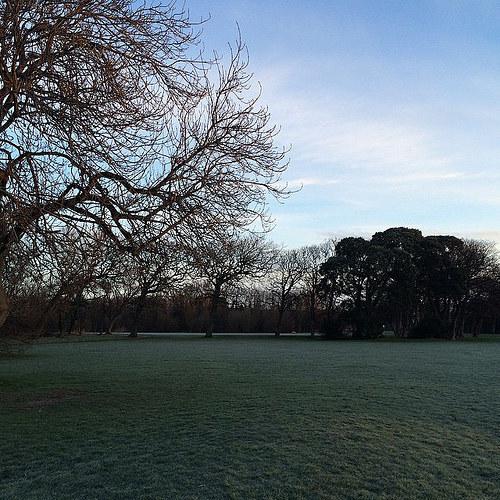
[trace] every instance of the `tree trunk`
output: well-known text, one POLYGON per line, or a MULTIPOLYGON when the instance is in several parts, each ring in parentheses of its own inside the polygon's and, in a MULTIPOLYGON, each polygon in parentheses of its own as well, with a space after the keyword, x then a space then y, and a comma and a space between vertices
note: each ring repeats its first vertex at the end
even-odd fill
POLYGON ((205 334, 205 338, 212 338, 215 327, 215 324, 218 306, 219 300, 220 300, 221 288, 220 286, 216 285, 213 292, 211 299, 209 315, 209 320, 206 333, 205 334))
POLYGON ((315 292, 311 292, 310 301, 310 334, 313 338, 314 337, 316 328, 316 296, 315 292))
POLYGON ((147 295, 147 291, 143 290, 137 300, 134 312, 133 323, 131 331, 128 337, 134 338, 138 338, 138 322, 144 308, 147 295))
MULTIPOLYGON (((6 294, 2 283, 0 283, 0 329, 4 324, 7 320, 7 316, 9 315, 9 299, 6 294)), ((5 257, 3 253, 0 259, 0 271, 2 270, 4 262, 5 257)))
POLYGON ((63 323, 61 310, 59 310, 58 315, 58 337, 62 337, 64 333, 63 323))
POLYGON ((82 303, 83 294, 83 290, 76 295, 74 300, 70 311, 68 328, 67 331, 67 335, 72 335, 80 310, 82 303))
POLYGON ((135 310, 132 327, 130 332, 129 337, 136 338, 138 337, 138 319, 143 307, 142 306, 138 306, 135 310))
POLYGON ((2 285, 0 283, 0 328, 3 326, 8 316, 9 312, 9 301, 7 296, 4 290, 2 285))
POLYGON ((474 322, 472 329, 473 329, 473 337, 478 337, 480 333, 482 328, 483 320, 481 317, 474 322))
POLYGON ((280 305, 278 313, 278 319, 276 327, 275 336, 278 337, 280 336, 281 332, 281 327, 285 308, 283 303, 282 305, 280 305))
POLYGON ((138 336, 138 317, 142 309, 142 308, 137 307, 135 310, 132 327, 130 333, 129 332, 129 337, 133 338, 137 338, 138 336))
POLYGON ((122 302, 119 307, 117 312, 112 316, 107 328, 102 332, 106 335, 111 335, 118 320, 122 317, 125 310, 128 305, 129 305, 130 301, 131 300, 127 299, 122 302))
POLYGON ((113 332, 115 325, 118 320, 122 315, 122 311, 120 309, 120 312, 113 317, 110 322, 107 328, 105 329, 104 334, 107 335, 111 335, 113 332))

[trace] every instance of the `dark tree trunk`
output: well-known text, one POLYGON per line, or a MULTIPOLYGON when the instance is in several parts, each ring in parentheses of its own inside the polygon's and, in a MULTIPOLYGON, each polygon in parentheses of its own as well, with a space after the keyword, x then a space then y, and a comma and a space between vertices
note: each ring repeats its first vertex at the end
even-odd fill
POLYGON ((285 308, 284 304, 282 304, 279 306, 278 315, 278 319, 275 332, 275 336, 278 337, 280 336, 281 332, 282 322, 284 315, 285 308))
POLYGON ((132 327, 129 337, 136 338, 138 337, 138 326, 140 316, 144 308, 145 302, 145 297, 141 296, 135 308, 132 327))
POLYGON ((215 327, 215 323, 217 315, 218 305, 220 300, 221 290, 221 285, 216 284, 214 288, 213 293, 211 298, 209 314, 209 320, 207 328, 205 335, 206 338, 212 338, 215 327))
POLYGON ((64 333, 63 322, 62 318, 62 314, 61 310, 59 310, 58 315, 58 337, 62 337, 64 333))
POLYGON ((314 337, 316 329, 316 295, 313 291, 311 294, 310 301, 310 334, 313 338, 314 337))
POLYGON ((81 293, 80 291, 77 296, 76 296, 71 308, 68 328, 67 330, 67 334, 69 335, 73 332, 81 305, 82 305, 83 291, 82 289, 81 293))
POLYGON ((129 334, 129 337, 133 338, 137 338, 138 336, 138 316, 139 312, 137 308, 136 308, 132 322, 132 327, 129 334))
POLYGON ((122 313, 121 309, 119 313, 118 313, 112 318, 104 332, 105 335, 110 335, 112 334, 117 321, 119 320, 122 315, 122 313))
POLYGON ((478 318, 473 324, 472 331, 473 329, 473 337, 478 337, 480 333, 482 328, 483 320, 482 318, 478 318))
POLYGON ((122 302, 118 309, 118 310, 114 316, 112 316, 107 328, 102 332, 107 335, 111 335, 112 334, 114 329, 117 322, 122 316, 124 312, 124 311, 131 301, 127 299, 122 302))
MULTIPOLYGON (((5 290, 1 278, 0 281, 0 330, 6 321, 10 311, 10 303, 7 294, 5 290)), ((5 233, 0 236, 0 273, 2 273, 4 265, 7 252, 8 244, 8 237, 5 233)), ((0 192, 0 200, 3 196, 0 192)))

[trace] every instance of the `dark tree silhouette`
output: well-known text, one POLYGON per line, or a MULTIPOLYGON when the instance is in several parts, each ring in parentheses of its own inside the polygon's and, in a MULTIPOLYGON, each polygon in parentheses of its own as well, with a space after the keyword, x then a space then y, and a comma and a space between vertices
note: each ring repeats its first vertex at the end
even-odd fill
POLYGON ((419 321, 421 312, 421 290, 418 286, 419 282, 419 258, 422 247, 423 236, 420 230, 398 227, 374 234, 371 241, 375 244, 387 248, 394 252, 394 264, 392 270, 392 279, 388 291, 386 306, 386 317, 396 335, 400 337, 408 337, 411 331, 419 321))
POLYGON ((395 259, 394 252, 364 239, 351 237, 343 239, 337 243, 334 256, 329 259, 321 269, 326 278, 325 283, 335 283, 343 299, 343 307, 351 319, 354 327, 353 337, 377 336, 382 333, 382 318, 379 310, 387 296, 387 291, 392 279, 392 271, 395 259))

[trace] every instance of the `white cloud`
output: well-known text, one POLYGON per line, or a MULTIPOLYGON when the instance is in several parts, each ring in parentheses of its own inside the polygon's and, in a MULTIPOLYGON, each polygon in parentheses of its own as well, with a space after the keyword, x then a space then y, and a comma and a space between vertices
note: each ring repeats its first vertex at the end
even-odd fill
POLYGON ((347 116, 339 116, 334 109, 326 109, 318 103, 292 98, 291 102, 282 98, 278 106, 274 102, 273 109, 278 107, 277 120, 287 109, 283 132, 284 139, 293 145, 294 160, 314 164, 341 164, 348 167, 363 167, 373 170, 390 167, 407 170, 421 164, 436 166, 443 166, 449 164, 449 159, 433 154, 426 142, 425 134, 417 129, 380 120, 365 120, 347 116))
POLYGON ((323 92, 319 96, 304 89, 292 89, 289 84, 297 73, 296 68, 287 68, 282 66, 272 70, 264 71, 265 78, 264 99, 269 104, 274 120, 282 126, 281 141, 292 144, 292 161, 309 165, 338 165, 351 168, 365 168, 371 171, 394 169, 405 171, 424 168, 442 168, 453 162, 453 155, 444 154, 435 147, 432 136, 426 128, 405 119, 403 110, 395 116, 376 114, 375 116, 355 98, 336 97, 334 90, 323 92))

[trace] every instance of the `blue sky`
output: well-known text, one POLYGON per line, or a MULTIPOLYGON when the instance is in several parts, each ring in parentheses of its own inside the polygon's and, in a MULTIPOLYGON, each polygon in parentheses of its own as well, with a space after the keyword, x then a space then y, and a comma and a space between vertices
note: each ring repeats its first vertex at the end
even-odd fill
POLYGON ((303 184, 304 188, 281 205, 271 207, 277 223, 271 238, 290 247, 317 242, 331 235, 366 235, 393 226, 421 227, 425 234, 450 234, 500 241, 500 1, 351 1, 218 0, 210 1, 188 0, 186 4, 193 20, 210 15, 211 19, 204 27, 203 39, 207 49, 226 50, 227 42, 236 39, 238 23, 250 54, 250 67, 263 87, 262 103, 269 106, 274 121, 281 126, 280 143, 292 146, 286 179, 293 185, 303 184))

